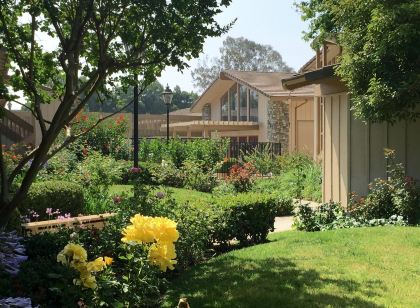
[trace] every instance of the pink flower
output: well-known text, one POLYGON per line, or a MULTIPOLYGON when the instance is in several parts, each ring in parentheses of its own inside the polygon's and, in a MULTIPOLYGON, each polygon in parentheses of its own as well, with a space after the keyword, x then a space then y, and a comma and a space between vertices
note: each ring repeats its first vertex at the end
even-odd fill
POLYGON ((134 174, 142 172, 141 171, 141 169, 137 167, 132 167, 130 170, 130 172, 134 174))

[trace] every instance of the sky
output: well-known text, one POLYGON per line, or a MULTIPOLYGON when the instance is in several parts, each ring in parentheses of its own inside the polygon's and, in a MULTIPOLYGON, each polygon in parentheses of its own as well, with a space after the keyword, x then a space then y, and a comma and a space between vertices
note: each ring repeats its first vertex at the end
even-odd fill
MULTIPOLYGON (((205 42, 201 59, 206 55, 210 58, 218 56, 220 47, 227 36, 235 37, 243 37, 265 45, 270 45, 281 54, 287 65, 297 70, 311 58, 315 54, 308 43, 303 40, 303 33, 307 28, 307 24, 301 20, 300 16, 293 4, 297 0, 233 0, 231 5, 215 18, 222 25, 226 25, 237 18, 236 22, 226 35, 216 38, 208 38, 205 42)), ((180 86, 182 90, 198 92, 194 88, 191 76, 191 71, 197 66, 199 59, 195 59, 188 62, 190 69, 186 69, 182 72, 178 72, 176 68, 167 68, 158 79, 164 85, 168 84, 172 90, 176 85, 180 86)), ((41 42, 45 49, 50 50, 55 49, 58 43, 48 38, 36 37, 41 42)), ((12 109, 20 109, 19 105, 13 104, 12 109)))
MULTIPOLYGON (((288 65, 297 70, 311 58, 314 54, 308 42, 303 41, 303 33, 307 28, 307 24, 301 20, 300 16, 293 4, 297 0, 233 0, 231 5, 222 12, 217 18, 217 21, 224 26, 236 18, 238 19, 235 24, 226 35, 216 38, 208 38, 204 44, 202 58, 206 55, 210 58, 219 56, 219 49, 222 45, 223 40, 228 36, 235 37, 244 37, 261 44, 270 45, 282 55, 283 59, 288 65)), ((174 68, 167 68, 158 79, 162 84, 168 84, 172 89, 178 84, 182 90, 194 91, 191 75, 191 70, 198 64, 198 58, 188 62, 191 68, 180 73, 174 68)))

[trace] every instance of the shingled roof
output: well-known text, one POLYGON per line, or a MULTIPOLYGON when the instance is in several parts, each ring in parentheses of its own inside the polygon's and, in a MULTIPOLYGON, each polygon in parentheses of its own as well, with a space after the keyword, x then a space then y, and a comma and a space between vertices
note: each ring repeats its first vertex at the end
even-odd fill
POLYGON ((291 93, 291 91, 287 89, 283 88, 282 80, 293 77, 296 73, 278 72, 266 72, 244 71, 240 71, 229 70, 221 72, 220 77, 222 79, 227 78, 235 81, 245 85, 270 98, 274 97, 285 96, 296 96, 313 95, 313 87, 311 86, 305 87, 291 93))

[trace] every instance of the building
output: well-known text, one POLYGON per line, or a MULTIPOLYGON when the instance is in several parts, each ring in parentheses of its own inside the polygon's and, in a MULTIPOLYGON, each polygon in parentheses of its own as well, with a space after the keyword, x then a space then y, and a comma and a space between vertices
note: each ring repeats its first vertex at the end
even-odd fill
POLYGON ((201 113, 203 119, 170 124, 170 130, 173 136, 185 136, 189 137, 198 134, 204 137, 218 136, 230 138, 234 141, 245 142, 261 142, 280 143, 284 151, 303 151, 313 155, 314 151, 313 134, 313 86, 306 86, 293 91, 283 88, 281 80, 293 76, 293 73, 238 71, 229 70, 221 72, 219 77, 211 84, 190 108, 191 113, 201 113))
POLYGON ((392 125, 388 123, 365 123, 355 117, 351 109, 351 104, 346 86, 334 73, 334 68, 342 50, 335 42, 327 41, 320 52, 306 64, 297 75, 283 79, 282 84, 286 89, 295 90, 315 84, 314 111, 315 149, 322 161, 323 167, 323 201, 335 201, 340 202, 344 205, 348 204, 350 192, 355 192, 360 195, 366 195, 368 191, 368 184, 376 178, 386 178, 387 173, 384 155, 384 148, 396 149, 397 159, 404 164, 407 175, 414 177, 416 180, 420 180, 420 140, 417 134, 420 130, 420 122, 401 121, 392 125))

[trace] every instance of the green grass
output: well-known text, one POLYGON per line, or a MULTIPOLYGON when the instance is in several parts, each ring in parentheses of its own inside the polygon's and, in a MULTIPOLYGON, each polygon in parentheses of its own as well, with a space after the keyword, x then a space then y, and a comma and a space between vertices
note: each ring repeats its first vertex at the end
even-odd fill
POLYGON ((187 296, 191 307, 263 307, 267 308, 274 307, 420 307, 420 228, 398 227, 378 227, 372 228, 348 229, 311 233, 293 231, 271 234, 268 243, 227 253, 211 260, 184 273, 173 282, 163 307, 175 307, 179 297, 187 296))
MULTIPOLYGON (((164 188, 156 187, 154 191, 158 191, 165 190, 171 192, 174 199, 177 201, 182 203, 198 201, 201 200, 211 198, 211 194, 182 188, 162 187, 164 188)), ((117 195, 125 193, 130 195, 134 192, 132 191, 133 185, 112 185, 110 191, 110 195, 117 195)))

